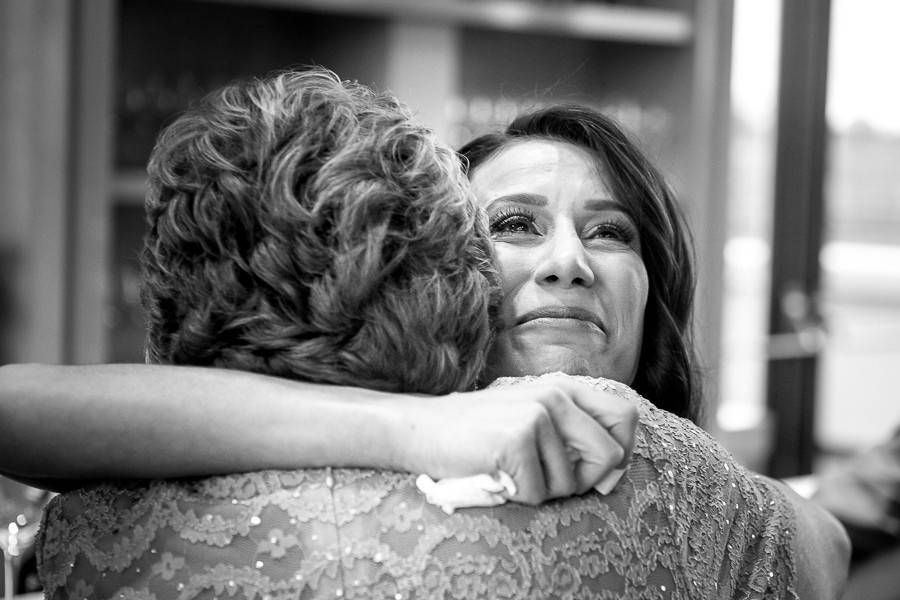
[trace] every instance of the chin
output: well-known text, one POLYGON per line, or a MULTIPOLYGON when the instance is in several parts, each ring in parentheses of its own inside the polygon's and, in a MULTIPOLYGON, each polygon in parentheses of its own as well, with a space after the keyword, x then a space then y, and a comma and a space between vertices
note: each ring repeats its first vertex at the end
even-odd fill
POLYGON ((594 377, 608 377, 607 371, 596 359, 592 360, 582 355, 565 351, 557 347, 552 350, 526 356, 511 354, 504 356, 493 355, 489 358, 484 379, 485 384, 502 377, 530 376, 558 372, 570 375, 594 377))
POLYGON ((587 363, 587 361, 571 361, 563 364, 546 366, 539 368, 535 374, 543 374, 557 372, 575 376, 601 377, 605 376, 603 370, 594 365, 587 363))

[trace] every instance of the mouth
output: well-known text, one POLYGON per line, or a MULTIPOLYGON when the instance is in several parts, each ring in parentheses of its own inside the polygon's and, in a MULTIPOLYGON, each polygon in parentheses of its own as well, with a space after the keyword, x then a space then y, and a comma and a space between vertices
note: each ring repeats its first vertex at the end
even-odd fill
POLYGON ((606 333, 604 325, 598 314, 583 308, 560 306, 547 306, 532 310, 517 318, 515 325, 519 325, 539 319, 571 319, 591 323, 601 330, 602 332, 606 333))

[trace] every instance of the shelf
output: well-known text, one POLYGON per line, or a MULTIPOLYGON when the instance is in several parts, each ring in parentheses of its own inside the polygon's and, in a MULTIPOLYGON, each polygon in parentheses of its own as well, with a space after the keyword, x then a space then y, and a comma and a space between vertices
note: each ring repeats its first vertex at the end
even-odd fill
POLYGON ((358 16, 385 17, 480 27, 502 31, 564 35, 577 38, 675 46, 688 44, 694 35, 692 16, 686 12, 678 10, 592 3, 557 5, 519 0, 215 0, 245 6, 279 8, 358 16))

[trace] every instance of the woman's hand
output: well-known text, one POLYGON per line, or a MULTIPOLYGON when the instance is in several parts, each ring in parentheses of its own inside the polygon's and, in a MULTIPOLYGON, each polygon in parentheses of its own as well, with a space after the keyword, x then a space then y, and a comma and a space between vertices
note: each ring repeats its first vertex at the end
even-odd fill
POLYGON ((440 397, 408 397, 393 408, 402 418, 396 441, 395 467, 425 473, 437 479, 503 471, 513 477, 517 490, 514 500, 535 505, 548 499, 583 493, 596 485, 631 457, 638 417, 636 407, 630 402, 612 393, 599 390, 560 375, 532 383, 498 387, 440 397))

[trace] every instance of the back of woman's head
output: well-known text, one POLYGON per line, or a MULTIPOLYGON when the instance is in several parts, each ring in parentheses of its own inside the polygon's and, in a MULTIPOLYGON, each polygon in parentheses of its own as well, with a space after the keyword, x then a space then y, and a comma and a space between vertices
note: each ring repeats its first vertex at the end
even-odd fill
POLYGON ((518 116, 503 132, 485 135, 469 142, 459 152, 467 160, 469 175, 504 146, 529 138, 545 138, 569 143, 589 151, 608 177, 614 196, 621 202, 639 230, 643 258, 649 277, 649 296, 645 312, 641 356, 632 387, 660 407, 695 421, 699 418, 700 403, 692 335, 692 312, 695 281, 691 238, 672 191, 658 171, 615 122, 594 110, 579 106, 553 106, 518 116))
POLYGON ((427 393, 442 393, 471 387, 483 364, 490 338, 489 309, 498 296, 487 227, 476 211, 455 153, 435 144, 431 132, 414 122, 408 109, 391 96, 337 78, 325 69, 308 69, 230 85, 214 93, 179 118, 161 134, 149 163, 150 187, 146 204, 149 228, 143 252, 145 309, 148 315, 148 360, 162 363, 219 366, 321 382, 427 393))

